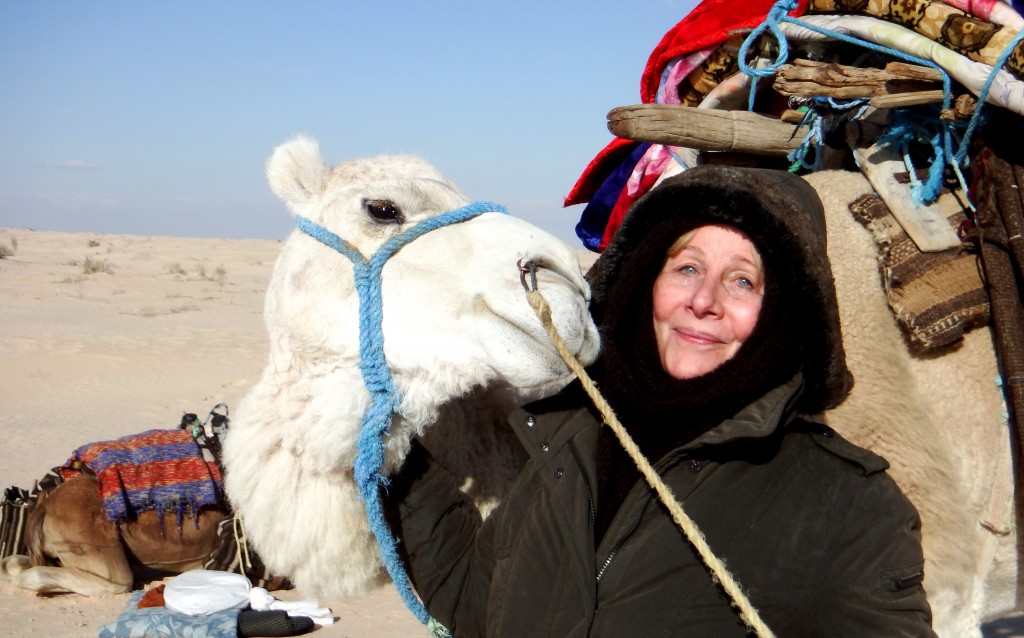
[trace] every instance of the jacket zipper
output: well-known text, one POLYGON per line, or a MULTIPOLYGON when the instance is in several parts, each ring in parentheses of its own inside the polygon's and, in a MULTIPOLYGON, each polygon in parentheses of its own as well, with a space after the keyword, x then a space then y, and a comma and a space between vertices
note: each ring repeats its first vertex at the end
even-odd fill
MULTIPOLYGON (((603 576, 606 573, 618 551, 621 547, 636 530, 639 526, 646 509, 654 498, 656 493, 651 489, 647 489, 646 498, 639 514, 634 521, 632 527, 624 534, 619 539, 613 547, 597 574, 596 579, 596 583, 600 583, 603 576)), ((682 454, 677 458, 673 459, 664 466, 661 470, 657 470, 660 475, 664 475, 668 470, 680 461, 689 457, 689 454, 682 454)))
POLYGON ((621 535, 619 539, 613 547, 596 576, 596 583, 599 583, 611 564, 618 551, 625 542, 639 526, 646 508, 652 500, 654 495, 652 491, 648 490, 645 502, 639 514, 635 519, 631 528, 625 534, 621 535))

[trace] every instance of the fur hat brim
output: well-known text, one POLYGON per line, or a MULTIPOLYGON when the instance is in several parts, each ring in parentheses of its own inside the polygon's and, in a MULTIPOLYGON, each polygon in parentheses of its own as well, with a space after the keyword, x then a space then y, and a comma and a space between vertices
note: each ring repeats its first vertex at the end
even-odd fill
POLYGON ((610 295, 624 273, 639 271, 630 260, 643 259, 650 261, 639 270, 650 270, 679 236, 688 231, 707 224, 726 224, 740 229, 754 241, 768 268, 778 276, 790 278, 808 320, 803 367, 805 390, 800 400, 800 410, 809 414, 839 405, 852 388, 853 378, 846 365, 834 282, 828 258, 823 205, 812 187, 799 177, 779 170, 715 165, 696 166, 666 180, 635 203, 608 247, 587 274, 592 290, 591 313, 600 326, 610 295))

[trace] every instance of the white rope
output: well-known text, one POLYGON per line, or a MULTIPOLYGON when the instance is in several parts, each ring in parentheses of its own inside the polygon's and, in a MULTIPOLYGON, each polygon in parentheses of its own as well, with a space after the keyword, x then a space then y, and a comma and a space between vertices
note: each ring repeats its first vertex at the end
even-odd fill
POLYGON ((561 338, 552 320, 550 307, 542 295, 536 290, 527 288, 527 297, 531 306, 537 314, 562 358, 580 380, 588 394, 623 447, 636 464, 647 481, 671 514, 674 520, 698 552, 711 573, 712 579, 721 585, 732 600, 741 618, 750 630, 762 638, 774 638, 774 634, 766 625, 723 562, 711 550, 703 534, 692 519, 685 513, 669 487, 665 484, 616 417, 611 407, 601 395, 595 384, 561 338))
POLYGON ((249 552, 247 538, 242 528, 240 518, 236 512, 232 517, 232 530, 236 543, 236 557, 238 561, 241 574, 245 575, 252 567, 252 561, 249 552))

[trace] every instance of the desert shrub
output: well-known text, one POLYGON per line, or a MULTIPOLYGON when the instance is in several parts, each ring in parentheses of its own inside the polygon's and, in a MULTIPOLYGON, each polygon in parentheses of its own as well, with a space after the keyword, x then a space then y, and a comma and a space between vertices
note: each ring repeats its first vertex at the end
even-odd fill
POLYGON ((112 266, 105 260, 99 259, 95 259, 91 257, 86 257, 82 263, 83 274, 104 273, 113 274, 112 266))
POLYGON ((12 237, 8 243, 0 243, 0 259, 4 259, 15 255, 18 247, 17 239, 12 237))
POLYGON ((227 272, 224 265, 220 265, 211 273, 208 272, 205 266, 201 263, 197 263, 195 268, 198 278, 204 280, 218 283, 222 285, 226 283, 227 277, 227 272))

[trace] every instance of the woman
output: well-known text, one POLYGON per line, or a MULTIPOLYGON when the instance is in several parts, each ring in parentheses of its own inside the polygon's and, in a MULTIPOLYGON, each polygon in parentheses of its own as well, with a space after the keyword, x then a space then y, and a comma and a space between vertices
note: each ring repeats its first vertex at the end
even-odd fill
MULTIPOLYGON (((824 213, 815 192, 800 178, 778 171, 702 165, 669 179, 637 202, 614 239, 589 274, 593 291, 592 314, 603 332, 604 350, 591 371, 618 417, 777 636, 931 636, 931 615, 922 586, 923 567, 918 514, 885 472, 888 463, 802 416, 840 404, 853 384, 844 360, 834 288, 825 248, 824 213)), ((457 636, 742 636, 748 633, 722 590, 598 415, 577 382, 556 395, 512 413, 509 421, 531 457, 502 504, 485 522, 426 451, 417 447, 392 485, 393 525, 405 551, 409 573, 428 610, 457 636)))

